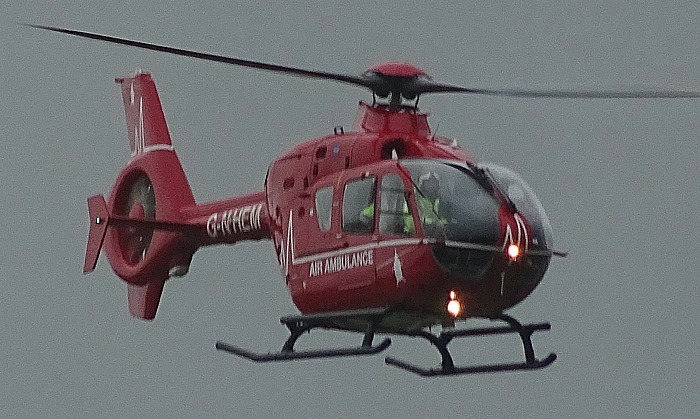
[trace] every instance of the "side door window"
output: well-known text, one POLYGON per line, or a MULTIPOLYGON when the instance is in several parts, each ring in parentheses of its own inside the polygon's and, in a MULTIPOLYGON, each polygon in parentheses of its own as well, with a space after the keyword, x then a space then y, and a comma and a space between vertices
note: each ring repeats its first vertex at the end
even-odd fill
POLYGON ((319 189, 315 194, 315 206, 319 229, 324 232, 329 231, 331 227, 332 201, 333 195, 333 186, 329 186, 319 189))
POLYGON ((342 214, 342 231, 349 233, 370 233, 374 230, 375 216, 375 194, 376 178, 372 176, 348 181, 345 186, 343 195, 342 214))
POLYGON ((397 174, 389 173, 382 178, 380 191, 381 195, 380 201, 379 228, 380 233, 387 234, 393 234, 412 235, 416 232, 410 207, 408 204, 408 194, 402 180, 397 174))

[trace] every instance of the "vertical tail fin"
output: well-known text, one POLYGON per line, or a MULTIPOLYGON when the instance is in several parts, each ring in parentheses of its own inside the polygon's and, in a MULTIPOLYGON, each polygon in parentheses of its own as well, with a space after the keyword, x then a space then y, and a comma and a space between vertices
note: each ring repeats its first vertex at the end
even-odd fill
POLYGON ((121 87, 127 124, 129 141, 132 157, 153 149, 172 149, 171 140, 158 94, 150 73, 139 73, 132 77, 114 79, 121 87))

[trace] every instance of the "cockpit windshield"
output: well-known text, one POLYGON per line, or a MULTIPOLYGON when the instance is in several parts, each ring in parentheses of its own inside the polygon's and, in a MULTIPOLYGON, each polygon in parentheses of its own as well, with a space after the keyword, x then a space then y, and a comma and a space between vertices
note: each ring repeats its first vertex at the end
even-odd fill
MULTIPOLYGON (((413 187, 416 217, 406 217, 405 231, 411 233, 417 232, 412 224, 414 218, 419 220, 423 236, 436 239, 436 245, 432 247, 432 252, 438 264, 447 271, 467 281, 479 281, 495 258, 495 253, 474 249, 473 244, 499 246, 499 209, 501 201, 498 197, 497 189, 528 222, 533 234, 530 245, 534 249, 551 249, 552 237, 551 226, 542 206, 532 190, 519 175, 505 168, 492 164, 469 165, 465 163, 433 160, 405 159, 400 163, 409 173, 413 187)), ((550 257, 531 257, 527 268, 521 273, 521 277, 535 281, 541 278, 549 262, 550 257)))

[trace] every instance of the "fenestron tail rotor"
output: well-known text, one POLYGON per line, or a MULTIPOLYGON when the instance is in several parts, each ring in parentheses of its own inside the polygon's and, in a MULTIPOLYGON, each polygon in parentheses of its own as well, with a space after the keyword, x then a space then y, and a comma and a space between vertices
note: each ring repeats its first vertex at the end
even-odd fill
MULTIPOLYGON (((116 212, 138 220, 151 220, 155 219, 156 213, 156 200, 152 183, 145 173, 140 173, 129 180, 126 185, 122 185, 125 189, 126 200, 120 208, 116 208, 116 212)), ((128 227, 119 232, 121 245, 124 258, 130 264, 135 264, 144 259, 151 242, 153 234, 153 229, 144 227, 128 227)))
POLYGON ((386 63, 372 68, 358 76, 305 69, 196 51, 76 30, 49 26, 28 24, 27 26, 92 39, 205 60, 286 74, 301 77, 335 81, 367 88, 380 97, 390 97, 391 105, 400 105, 403 99, 412 100, 423 94, 432 93, 461 93, 522 98, 597 99, 660 98, 666 99, 679 98, 700 98, 700 92, 677 90, 566 90, 494 89, 470 88, 436 82, 429 78, 426 73, 414 66, 406 63, 386 63))

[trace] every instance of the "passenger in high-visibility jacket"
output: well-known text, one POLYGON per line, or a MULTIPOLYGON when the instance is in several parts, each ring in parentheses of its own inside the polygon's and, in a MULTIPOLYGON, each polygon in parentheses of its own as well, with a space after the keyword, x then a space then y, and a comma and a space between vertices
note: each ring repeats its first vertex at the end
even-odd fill
MULTIPOLYGON (((424 228, 434 231, 439 231, 446 222, 445 218, 440 215, 440 199, 439 194, 440 188, 438 174, 430 172, 419 177, 417 185, 418 189, 415 194, 418 211, 419 219, 424 228)), ((415 234, 416 230, 410 208, 404 200, 403 207, 403 227, 393 233, 415 234)), ((369 221, 374 219, 374 203, 371 203, 363 210, 361 215, 364 219, 369 221)))

